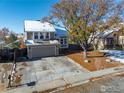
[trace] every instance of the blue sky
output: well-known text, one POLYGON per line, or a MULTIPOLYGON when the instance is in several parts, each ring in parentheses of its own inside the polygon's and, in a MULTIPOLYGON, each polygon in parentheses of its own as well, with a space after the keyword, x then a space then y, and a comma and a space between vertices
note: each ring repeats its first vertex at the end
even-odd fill
MULTIPOLYGON (((17 32, 18 33, 23 33, 24 31, 24 20, 38 20, 44 17, 49 15, 50 11, 52 5, 59 1, 60 0, 0 0, 0 29, 4 27, 6 27, 13 31, 17 32)), ((122 1, 120 0, 114 0, 118 2, 118 1, 122 1)))
POLYGON ((4 27, 6 27, 13 31, 17 32, 18 33, 22 33, 24 32, 23 28, 24 30, 24 20, 38 20, 44 17, 49 15, 50 11, 52 5, 58 1, 59 0, 0 0, 0 29, 4 27))

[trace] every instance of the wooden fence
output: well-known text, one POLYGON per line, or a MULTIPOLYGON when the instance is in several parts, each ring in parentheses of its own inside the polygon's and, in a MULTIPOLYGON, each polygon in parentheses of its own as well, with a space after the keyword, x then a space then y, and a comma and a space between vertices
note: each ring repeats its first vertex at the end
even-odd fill
MULTIPOLYGON (((15 49, 2 48, 1 50, 0 48, 0 62, 6 62, 13 61, 14 57, 14 53, 15 49)), ((23 49, 16 49, 16 59, 18 59, 20 57, 27 57, 27 49, 25 48, 23 49)))

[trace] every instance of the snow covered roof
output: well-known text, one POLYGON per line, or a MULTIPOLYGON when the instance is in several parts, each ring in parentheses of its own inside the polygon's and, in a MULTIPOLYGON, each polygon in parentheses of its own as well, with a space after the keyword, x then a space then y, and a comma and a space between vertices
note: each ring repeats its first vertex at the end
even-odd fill
MULTIPOLYGON (((98 30, 95 34, 96 37, 104 38, 114 32, 116 32, 120 31, 121 28, 124 27, 124 23, 119 23, 119 25, 115 27, 109 28, 111 29, 106 29, 106 30, 102 32, 98 32, 98 30)), ((92 33, 91 36, 92 38, 92 33)))
POLYGON ((101 32, 99 36, 101 37, 105 37, 113 32, 113 30, 106 30, 103 32, 101 32))
POLYGON ((28 31, 31 32, 31 31, 33 32, 37 31, 35 32, 40 32, 38 31, 43 32, 55 32, 55 29, 53 25, 47 22, 35 21, 29 20, 25 20, 24 23, 25 31, 28 32, 28 31))
POLYGON ((108 29, 102 32, 96 32, 96 36, 99 37, 104 38, 110 34, 114 32, 119 31, 120 28, 114 28, 112 29, 108 29))
POLYGON ((68 36, 68 33, 66 29, 58 27, 55 27, 56 32, 56 36, 59 37, 68 36))
POLYGON ((34 41, 32 40, 26 40, 25 44, 26 42, 26 45, 33 45, 34 43, 34 41))

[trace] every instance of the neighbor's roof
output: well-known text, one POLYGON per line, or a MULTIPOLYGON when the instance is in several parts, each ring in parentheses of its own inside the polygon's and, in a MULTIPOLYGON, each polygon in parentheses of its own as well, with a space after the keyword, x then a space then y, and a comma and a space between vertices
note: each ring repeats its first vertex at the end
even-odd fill
POLYGON ((96 37, 104 38, 108 36, 109 35, 114 32, 117 32, 122 28, 118 27, 116 28, 108 29, 102 32, 96 32, 96 37))
POLYGON ((111 29, 110 30, 106 30, 102 32, 99 32, 95 35, 98 37, 99 37, 103 38, 107 36, 113 32, 115 31, 111 29))
POLYGON ((19 48, 19 44, 20 42, 21 41, 17 40, 4 46, 5 47, 10 49, 19 48))
MULTIPOLYGON (((124 27, 124 23, 122 22, 118 24, 118 26, 111 28, 104 30, 106 31, 101 32, 97 31, 95 34, 95 35, 95 37, 105 38, 106 37, 111 34, 111 33, 120 31, 120 29, 124 27)), ((93 36, 91 35, 94 35, 94 34, 92 34, 91 34, 90 38, 91 37, 93 36)))
POLYGON ((26 32, 30 31, 28 32, 32 31, 33 32, 35 31, 38 32, 36 31, 40 32, 38 31, 45 32, 55 32, 55 29, 53 25, 47 22, 35 21, 29 20, 25 20, 24 23, 25 30, 26 32))

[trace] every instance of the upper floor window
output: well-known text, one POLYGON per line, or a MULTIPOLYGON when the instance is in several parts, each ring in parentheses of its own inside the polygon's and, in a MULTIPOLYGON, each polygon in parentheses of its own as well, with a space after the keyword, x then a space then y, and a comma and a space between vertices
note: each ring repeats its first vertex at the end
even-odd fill
POLYGON ((44 39, 44 37, 43 33, 40 33, 40 39, 44 39))
POLYGON ((46 39, 49 39, 50 38, 49 33, 46 33, 46 39))
POLYGON ((36 31, 34 34, 34 39, 38 39, 38 33, 36 31))

